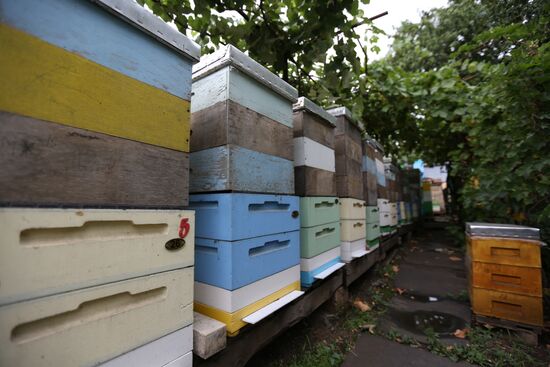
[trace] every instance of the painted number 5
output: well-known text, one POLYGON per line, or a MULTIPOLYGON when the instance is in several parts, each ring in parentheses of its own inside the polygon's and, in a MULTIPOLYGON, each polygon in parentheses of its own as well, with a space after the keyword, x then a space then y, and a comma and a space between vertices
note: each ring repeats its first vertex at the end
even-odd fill
POLYGON ((182 239, 184 239, 188 234, 190 230, 190 225, 188 222, 189 219, 187 218, 182 218, 180 222, 179 229, 179 237, 182 239))

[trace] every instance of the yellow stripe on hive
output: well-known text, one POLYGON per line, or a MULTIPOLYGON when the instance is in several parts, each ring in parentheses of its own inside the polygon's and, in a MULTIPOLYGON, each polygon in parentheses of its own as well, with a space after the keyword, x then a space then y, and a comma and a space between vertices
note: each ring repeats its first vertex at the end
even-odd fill
POLYGON ((229 336, 233 336, 237 335, 239 330, 247 324, 242 319, 295 290, 300 290, 300 282, 297 281, 283 288, 276 292, 261 299, 260 300, 232 313, 226 312, 213 307, 196 302, 194 304, 194 311, 218 320, 226 324, 227 329, 227 333, 229 336))
POLYGON ((190 116, 190 102, 182 99, 55 46, 6 25, 0 23, 0 81, 0 109, 10 112, 49 121, 186 152, 189 152, 190 116))

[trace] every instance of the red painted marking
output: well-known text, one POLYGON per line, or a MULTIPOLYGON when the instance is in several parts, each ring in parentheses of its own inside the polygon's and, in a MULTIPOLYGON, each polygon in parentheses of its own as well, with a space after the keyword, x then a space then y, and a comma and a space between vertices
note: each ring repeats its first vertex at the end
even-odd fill
POLYGON ((179 237, 183 239, 187 236, 190 230, 190 225, 188 222, 189 219, 187 218, 182 218, 180 222, 179 229, 179 237))

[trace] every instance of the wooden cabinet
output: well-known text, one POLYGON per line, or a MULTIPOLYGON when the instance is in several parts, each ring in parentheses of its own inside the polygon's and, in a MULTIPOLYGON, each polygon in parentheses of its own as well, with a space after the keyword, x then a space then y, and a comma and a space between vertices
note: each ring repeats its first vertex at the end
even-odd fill
POLYGON ((467 266, 469 283, 473 312, 481 315, 494 317, 526 324, 543 326, 542 287, 539 230, 534 228, 514 225, 475 223, 467 223, 467 266))

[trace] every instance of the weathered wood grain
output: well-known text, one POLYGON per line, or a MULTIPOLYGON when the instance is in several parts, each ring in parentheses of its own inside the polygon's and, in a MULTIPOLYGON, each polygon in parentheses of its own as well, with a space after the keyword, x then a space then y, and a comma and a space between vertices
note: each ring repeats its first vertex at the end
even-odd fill
POLYGON ((0 192, 0 205, 61 205, 73 207, 90 206, 151 208, 158 207, 185 207, 188 203, 188 176, 189 160, 188 153, 181 152, 48 122, 42 121, 5 112, 0 112, 0 192))
POLYGON ((258 113, 231 100, 225 100, 191 114, 191 128, 192 134, 191 143, 191 151, 193 152, 229 144, 240 146, 252 150, 286 159, 293 160, 293 133, 291 128, 258 113))
POLYGON ((345 270, 345 286, 348 287, 356 280, 377 263, 380 259, 380 251, 376 250, 367 255, 353 260, 346 265, 345 270))
POLYGON ((358 179, 362 182, 362 164, 354 160, 349 159, 349 157, 344 155, 340 155, 336 154, 336 176, 352 176, 358 179))
POLYGON ((51 0, 17 0, 19 1, 2 1, 2 21, 56 46, 84 57, 92 61, 189 101, 191 90, 192 61, 180 55, 152 37, 124 21, 114 17, 106 10, 89 1, 51 0))
POLYGON ((368 172, 363 172, 363 193, 364 199, 367 203, 367 205, 372 206, 376 206, 378 197, 376 176, 375 176, 368 172))
POLYGON ((303 110, 301 111, 294 112, 293 117, 293 121, 294 137, 306 137, 311 139, 332 149, 334 149, 334 127, 322 119, 318 116, 303 110))
POLYGON ((282 124, 292 128, 292 102, 284 98, 280 95, 233 67, 226 67, 204 77, 193 81, 192 89, 193 93, 192 100, 192 113, 196 112, 220 102, 229 99, 256 112, 282 124))
POLYGON ((0 57, 0 110, 6 111, 39 119, 173 149, 184 151, 189 150, 189 102, 173 95, 98 64, 4 24, 0 24, 0 42, 2 49, 0 57))
POLYGON ((349 159, 353 160, 362 164, 362 151, 361 144, 355 141, 347 135, 336 135, 335 138, 335 155, 341 155, 345 156, 349 159))
POLYGON ((343 198, 348 198, 363 199, 363 185, 361 176, 357 177, 347 176, 337 176, 336 178, 337 196, 343 198))
POLYGON ((336 177, 335 173, 307 166, 300 166, 298 167, 294 167, 295 185, 295 194, 299 196, 337 196, 336 183, 336 177))
POLYGON ((293 162, 282 158, 257 152, 234 145, 224 145, 224 146, 207 149, 190 154, 190 193, 222 191, 250 192, 280 194, 294 194, 293 162))
POLYGON ((347 119, 344 115, 336 117, 336 125, 335 134, 336 136, 341 135, 346 135, 348 136, 357 143, 361 146, 361 132, 358 126, 353 123, 347 119))

